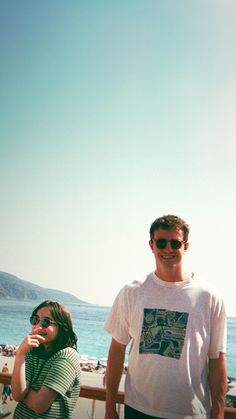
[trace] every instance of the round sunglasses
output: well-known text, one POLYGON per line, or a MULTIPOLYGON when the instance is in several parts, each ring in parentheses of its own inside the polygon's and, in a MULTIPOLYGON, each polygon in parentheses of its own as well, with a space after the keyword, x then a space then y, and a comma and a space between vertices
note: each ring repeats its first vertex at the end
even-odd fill
POLYGON ((57 324, 54 321, 47 317, 45 317, 41 319, 36 315, 30 317, 30 321, 31 325, 35 326, 36 325, 40 324, 42 328, 47 328, 52 324, 57 324))
POLYGON ((185 241, 181 241, 177 239, 174 239, 168 240, 164 238, 160 238, 152 241, 156 242, 155 243, 157 248, 160 249, 165 249, 168 243, 172 244, 171 245, 172 250, 176 250, 180 249, 183 243, 185 243, 185 241))

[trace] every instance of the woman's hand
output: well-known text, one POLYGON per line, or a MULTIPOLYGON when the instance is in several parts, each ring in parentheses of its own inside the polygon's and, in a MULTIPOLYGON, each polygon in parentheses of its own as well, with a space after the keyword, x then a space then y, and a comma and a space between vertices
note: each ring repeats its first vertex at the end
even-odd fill
POLYGON ((36 391, 30 388, 26 381, 25 366, 25 355, 33 348, 37 348, 45 342, 45 338, 39 333, 42 333, 42 326, 33 326, 31 331, 25 338, 20 345, 17 351, 15 360, 13 373, 12 378, 12 388, 14 399, 19 402, 23 400, 26 405, 33 411, 41 416, 51 405, 54 401, 58 395, 57 391, 47 387, 43 385, 36 391))
POLYGON ((39 345, 44 343, 45 339, 44 337, 37 333, 41 330, 41 327, 34 327, 31 332, 27 335, 20 345, 17 351, 17 354, 20 355, 25 355, 31 348, 35 348, 39 347, 39 345))
POLYGON ((32 348, 36 348, 45 341, 45 338, 39 334, 41 327, 33 327, 31 332, 27 335, 20 345, 16 353, 11 383, 12 387, 12 393, 15 400, 19 402, 23 400, 28 392, 28 389, 25 376, 25 356, 28 351, 32 348))

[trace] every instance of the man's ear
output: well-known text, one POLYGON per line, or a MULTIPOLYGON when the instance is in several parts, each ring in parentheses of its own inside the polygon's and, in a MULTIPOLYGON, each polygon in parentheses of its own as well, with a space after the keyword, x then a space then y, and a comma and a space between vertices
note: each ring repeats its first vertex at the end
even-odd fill
POLYGON ((153 251, 153 241, 151 240, 149 240, 149 245, 152 251, 153 251))
POLYGON ((188 251, 187 250, 189 246, 189 242, 185 242, 184 245, 184 251, 188 251))

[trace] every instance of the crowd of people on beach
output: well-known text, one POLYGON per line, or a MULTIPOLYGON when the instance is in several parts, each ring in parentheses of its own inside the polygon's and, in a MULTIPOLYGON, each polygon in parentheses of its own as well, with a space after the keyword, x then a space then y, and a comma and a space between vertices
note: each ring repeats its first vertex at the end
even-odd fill
POLYGON ((13 356, 15 355, 18 348, 18 346, 17 345, 1 344, 0 345, 0 354, 4 355, 5 356, 13 356))

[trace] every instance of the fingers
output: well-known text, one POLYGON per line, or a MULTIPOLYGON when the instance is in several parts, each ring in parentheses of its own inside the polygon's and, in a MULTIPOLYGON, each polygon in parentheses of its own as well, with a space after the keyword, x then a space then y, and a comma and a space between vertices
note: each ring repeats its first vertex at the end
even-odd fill
POLYGON ((39 334, 39 332, 43 329, 39 326, 33 326, 31 331, 30 334, 32 335, 39 334))
POLYGON ((35 334, 31 334, 27 336, 27 344, 31 347, 29 348, 33 347, 37 347, 45 341, 45 338, 43 336, 35 334))
POLYGON ((43 343, 44 343, 45 339, 39 332, 43 329, 40 327, 34 327, 27 337, 29 345, 30 344, 31 346, 31 344, 35 347, 36 345, 36 347, 43 343))
POLYGON ((17 352, 22 354, 26 354, 30 349, 35 347, 35 348, 39 347, 39 345, 44 343, 45 339, 44 337, 38 334, 33 334, 31 333, 27 335, 19 347, 17 352))

